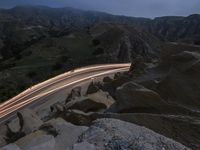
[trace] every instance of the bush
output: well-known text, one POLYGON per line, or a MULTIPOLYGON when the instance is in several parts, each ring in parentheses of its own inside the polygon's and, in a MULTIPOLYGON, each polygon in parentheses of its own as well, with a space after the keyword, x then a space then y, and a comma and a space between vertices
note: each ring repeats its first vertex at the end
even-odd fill
POLYGON ((100 55, 104 53, 104 49, 102 48, 97 48, 93 53, 93 55, 100 55))
POLYGON ((92 42, 92 43, 94 46, 98 46, 100 43, 101 42, 97 39, 93 39, 92 42))
POLYGON ((32 72, 28 72, 27 75, 27 77, 31 78, 31 79, 37 75, 36 72, 30 71, 32 72))
POLYGON ((53 70, 58 70, 62 68, 62 64, 60 62, 56 62, 53 66, 53 70))
POLYGON ((21 54, 17 54, 16 56, 15 54, 15 60, 19 60, 22 59, 22 55, 21 54))

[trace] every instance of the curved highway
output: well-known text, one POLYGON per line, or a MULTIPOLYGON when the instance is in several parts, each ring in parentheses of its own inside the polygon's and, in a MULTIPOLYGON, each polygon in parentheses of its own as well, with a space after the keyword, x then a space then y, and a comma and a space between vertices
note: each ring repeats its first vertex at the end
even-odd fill
POLYGON ((123 72, 128 71, 130 67, 130 63, 125 63, 127 64, 116 64, 96 65, 90 66, 77 69, 70 71, 55 77, 31 87, 18 95, 5 102, 1 104, 0 105, 0 123, 4 121, 9 119, 10 116, 14 114, 19 110, 29 105, 33 104, 38 103, 43 99, 48 96, 51 96, 57 93, 61 90, 77 84, 77 85, 82 82, 89 81, 92 79, 102 76, 107 76, 105 75, 113 74, 119 72, 123 72))

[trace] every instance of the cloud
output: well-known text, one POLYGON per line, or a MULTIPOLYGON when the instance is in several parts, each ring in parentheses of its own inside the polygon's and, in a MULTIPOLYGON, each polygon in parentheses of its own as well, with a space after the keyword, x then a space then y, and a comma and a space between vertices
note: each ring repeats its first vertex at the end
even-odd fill
POLYGON ((133 16, 150 17, 162 16, 171 15, 187 15, 195 13, 200 13, 200 0, 0 0, 0 7, 12 7, 18 5, 45 5, 53 7, 62 7, 69 6, 84 9, 103 11, 114 14, 123 15, 133 16))

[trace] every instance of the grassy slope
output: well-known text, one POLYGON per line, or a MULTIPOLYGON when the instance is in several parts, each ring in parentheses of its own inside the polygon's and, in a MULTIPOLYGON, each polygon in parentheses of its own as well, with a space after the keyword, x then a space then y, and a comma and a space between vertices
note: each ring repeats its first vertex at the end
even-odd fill
POLYGON ((76 32, 69 36, 65 36, 56 38, 46 38, 31 46, 22 52, 20 54, 19 58, 13 58, 1 63, 4 65, 14 64, 14 66, 4 70, 1 70, 0 75, 0 101, 3 101, 13 96, 27 88, 31 85, 35 84, 56 75, 71 69, 76 66, 77 63, 84 60, 81 59, 85 59, 91 56, 93 52, 93 48, 91 44, 91 36, 84 33, 80 33, 76 32))

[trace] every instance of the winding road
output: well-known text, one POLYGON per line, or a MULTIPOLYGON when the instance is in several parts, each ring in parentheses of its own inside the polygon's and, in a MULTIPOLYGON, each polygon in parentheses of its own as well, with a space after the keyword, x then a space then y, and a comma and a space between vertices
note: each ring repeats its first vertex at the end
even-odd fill
POLYGON ((47 97, 59 94, 59 91, 79 84, 86 81, 90 81, 96 78, 108 75, 117 73, 118 72, 124 72, 129 70, 131 64, 129 63, 125 63, 127 64, 114 64, 96 65, 80 68, 70 71, 55 77, 31 87, 18 95, 5 102, 1 104, 0 105, 0 123, 4 122, 16 114, 16 112, 25 107, 27 107, 34 104, 35 106, 40 105, 40 102, 47 97))

